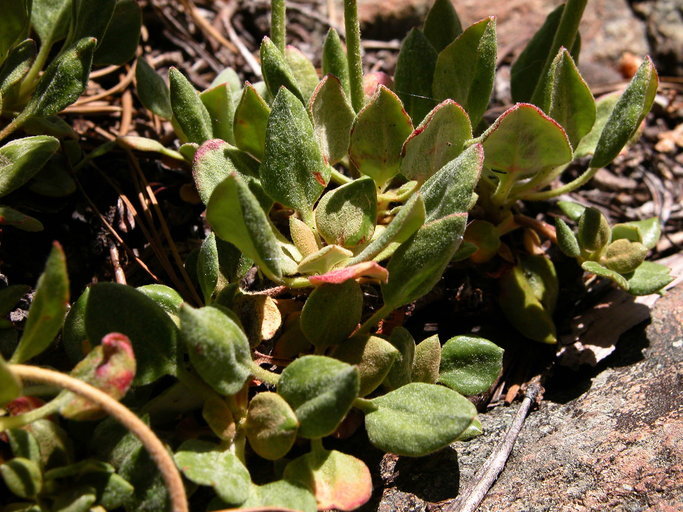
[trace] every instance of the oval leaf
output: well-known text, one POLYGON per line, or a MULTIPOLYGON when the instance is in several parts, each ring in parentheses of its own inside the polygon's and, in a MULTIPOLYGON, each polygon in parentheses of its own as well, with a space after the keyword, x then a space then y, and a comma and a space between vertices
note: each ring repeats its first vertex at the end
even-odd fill
POLYGON ((38 465, 31 460, 20 457, 16 457, 0 465, 0 472, 7 487, 13 494, 21 498, 28 499, 35 499, 42 489, 43 483, 43 478, 42 473, 38 465))
POLYGON ((233 144, 234 140, 233 124, 235 107, 233 103, 232 95, 228 83, 223 83, 206 90, 200 93, 200 99, 208 111, 211 121, 213 136, 233 144))
MULTIPOLYGON (((436 102, 432 97, 432 82, 437 59, 437 52, 425 34, 419 30, 414 28, 408 33, 407 37, 403 40, 396 65, 395 79, 395 89, 404 106, 414 123, 420 123, 428 112, 433 109, 436 102)), ((450 5, 450 1, 444 2, 450 5)))
POLYGON ((333 28, 330 28, 323 43, 322 60, 322 65, 323 75, 333 75, 338 79, 342 86, 346 97, 350 97, 350 89, 348 61, 345 49, 337 31, 333 28))
POLYGON ((271 109, 265 101, 259 94, 252 84, 247 82, 244 88, 239 102, 235 110, 233 130, 236 146, 244 151, 249 153, 259 160, 263 159, 265 148, 266 131, 271 109))
POLYGON ((290 91, 301 103, 305 102, 304 97, 298 85, 297 81, 284 56, 270 38, 264 37, 260 49, 260 55, 263 77, 268 89, 272 96, 276 96, 282 87, 290 91))
POLYGON ((99 66, 112 65, 123 65, 134 57, 139 41, 142 22, 142 11, 136 0, 117 0, 111 20, 101 39, 98 48, 94 56, 94 64, 99 66))
POLYGON ((268 392, 261 392, 251 399, 247 413, 245 428, 247 437, 251 446, 258 455, 269 460, 276 460, 285 456, 292 447, 297 436, 299 422, 294 412, 285 400, 278 393, 268 392))
POLYGON ((333 357, 339 360, 356 366, 360 374, 360 387, 359 396, 363 397, 375 390, 385 379, 391 368, 400 355, 399 351, 389 342, 377 336, 359 335, 348 339, 334 348, 333 357))
POLYGON ((180 139, 184 142, 189 142, 201 144, 208 140, 213 138, 213 130, 210 115, 195 89, 186 77, 174 67, 169 69, 170 98, 173 114, 173 118, 182 131, 180 139))
POLYGON ((309 104, 309 108, 312 118, 316 137, 324 158, 328 164, 334 165, 347 155, 349 144, 351 127, 355 118, 355 113, 344 92, 340 80, 332 75, 326 75, 316 88, 311 97, 309 104))
POLYGON ((416 345, 415 350, 411 373, 411 382, 422 382, 432 384, 437 382, 439 375, 439 370, 442 358, 442 347, 438 335, 435 334, 416 345))
POLYGON ((149 110, 160 117, 166 119, 171 119, 173 115, 173 111, 171 105, 170 92, 163 78, 153 70, 144 57, 140 57, 137 61, 136 68, 136 90, 141 103, 149 110))
POLYGON ((22 186, 37 174, 60 147, 58 140, 51 136, 39 135, 12 140, 0 148, 0 196, 4 196, 22 186))
POLYGON ((437 52, 441 52, 445 48, 457 37, 462 33, 462 28, 460 20, 455 10, 451 0, 436 0, 429 11, 424 24, 424 31, 425 35, 437 52))
POLYGON ((443 347, 440 368, 439 381, 454 390, 466 396, 470 396, 487 391, 497 379, 502 367, 503 349, 489 341, 478 336, 456 336, 447 341, 443 347))

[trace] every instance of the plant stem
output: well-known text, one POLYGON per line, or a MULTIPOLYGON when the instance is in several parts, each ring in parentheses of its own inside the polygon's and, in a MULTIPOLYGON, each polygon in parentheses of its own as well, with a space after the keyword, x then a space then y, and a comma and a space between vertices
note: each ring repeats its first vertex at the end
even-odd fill
POLYGON ((386 304, 385 303, 382 307, 375 311, 372 316, 365 321, 361 326, 354 334, 369 334, 370 330, 393 311, 394 308, 386 304))
POLYGON ((64 401, 62 397, 54 399, 40 407, 20 415, 0 417, 0 432, 10 429, 19 428, 38 420, 43 419, 50 415, 57 413, 64 401))
POLYGON ((21 126, 28 116, 22 112, 8 124, 5 128, 0 131, 0 140, 4 139, 12 133, 21 126))
POLYGON ((285 50, 286 28, 286 9, 285 0, 271 0, 271 31, 270 38, 283 55, 285 50))
POLYGON ((378 408, 371 402, 373 401, 360 397, 358 397, 353 401, 352 406, 358 409, 367 414, 367 413, 375 411, 378 408))
POLYGON ((588 168, 584 173, 574 180, 558 188, 542 192, 538 192, 526 195, 524 198, 525 200, 534 201, 544 200, 556 197, 574 190, 586 183, 596 174, 599 169, 600 168, 597 167, 593 168, 588 168))
POLYGON ((343 174, 337 170, 331 167, 330 171, 331 175, 330 177, 333 182, 337 184, 342 185, 349 183, 353 181, 353 179, 343 174))
POLYGON ((19 90, 19 98, 23 99, 35 89, 38 76, 44 65, 48 57, 52 47, 52 42, 47 40, 47 44, 41 44, 40 48, 32 65, 28 72, 22 80, 19 90))
POLYGON ((11 372, 21 379, 53 385, 66 389, 96 404, 122 424, 130 431, 139 438, 143 445, 147 449, 162 475, 171 500, 171 508, 173 512, 189 512, 185 490, 180 474, 174 462, 166 448, 154 432, 131 411, 102 391, 82 381, 62 373, 38 367, 23 365, 10 365, 11 372))
POLYGON ((349 76, 351 92, 351 99, 353 107, 356 113, 362 108, 364 103, 363 74, 361 52, 360 29, 357 10, 357 0, 344 0, 344 11, 345 33, 347 49, 347 55, 349 70, 349 76))
POLYGON ((276 386, 279 380, 280 375, 274 373, 264 369, 259 366, 259 365, 252 361, 250 368, 254 377, 263 382, 267 384, 272 386, 276 386))
POLYGON ((551 47, 546 59, 543 70, 535 87, 531 102, 535 105, 540 106, 543 101, 543 96, 545 92, 545 80, 552 63, 560 48, 563 47, 570 51, 575 41, 578 31, 579 24, 588 0, 567 0, 551 47))

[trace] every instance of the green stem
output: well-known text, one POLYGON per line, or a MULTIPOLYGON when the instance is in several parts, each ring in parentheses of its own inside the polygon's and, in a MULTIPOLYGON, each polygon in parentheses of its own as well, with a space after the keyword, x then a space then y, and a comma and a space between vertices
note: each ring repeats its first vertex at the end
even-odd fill
POLYGON ((530 102, 540 107, 545 90, 545 80, 550 69, 552 63, 561 46, 570 50, 575 42, 580 22, 588 0, 567 0, 551 47, 546 59, 543 70, 536 85, 530 102))
POLYGON ((499 182, 497 187, 495 191, 491 197, 491 201, 494 205, 499 206, 504 205, 507 201, 510 192, 512 188, 515 183, 515 181, 510 173, 507 173, 503 175, 499 175, 499 182))
POLYGON ((353 401, 352 406, 360 410, 366 414, 375 411, 378 407, 370 400, 358 397, 353 401))
POLYGON ((20 415, 12 416, 0 417, 0 432, 10 429, 17 428, 27 425, 33 422, 47 417, 58 412, 64 401, 65 396, 63 395, 54 399, 40 407, 20 415))
POLYGON ((285 0, 271 0, 271 33, 270 35, 271 39, 275 45, 281 52, 284 56, 286 33, 286 9, 285 0))
POLYGON ((596 174, 599 169, 600 168, 597 167, 593 168, 589 168, 580 176, 574 180, 558 188, 546 191, 529 194, 524 197, 525 200, 536 201, 545 200, 556 197, 574 190, 586 183, 596 174))
POLYGON ((321 453, 325 451, 322 440, 322 438, 318 438, 314 439, 311 439, 311 452, 314 453, 321 453))
POLYGON ((290 288, 309 288, 313 286, 309 280, 305 277, 285 278, 284 277, 279 280, 285 285, 290 288))
POLYGON ((343 174, 337 170, 332 167, 330 171, 331 173, 331 181, 337 184, 342 185, 347 184, 353 181, 353 179, 343 174))
POLYGON ((375 311, 372 316, 365 321, 361 326, 354 334, 369 334, 370 330, 378 324, 382 320, 392 312, 394 308, 386 304, 385 303, 382 307, 375 311))
POLYGON ((259 380, 267 384, 272 386, 276 386, 279 380, 280 375, 274 373, 264 369, 252 361, 250 368, 254 377, 259 380))
POLYGON ((11 121, 5 128, 0 131, 0 140, 4 139, 12 133, 17 129, 25 122, 29 115, 25 115, 25 111, 24 111, 11 121))
POLYGON ((47 44, 41 44, 40 48, 32 65, 28 72, 23 79, 20 86, 18 95, 20 99, 24 99, 28 95, 34 90, 37 84, 37 78, 43 67, 49 55, 52 46, 52 42, 48 42, 47 44))
POLYGON ((344 0, 344 10, 345 32, 346 41, 352 106, 357 113, 364 105, 363 74, 361 51, 360 28, 358 17, 357 6, 356 0, 344 0))

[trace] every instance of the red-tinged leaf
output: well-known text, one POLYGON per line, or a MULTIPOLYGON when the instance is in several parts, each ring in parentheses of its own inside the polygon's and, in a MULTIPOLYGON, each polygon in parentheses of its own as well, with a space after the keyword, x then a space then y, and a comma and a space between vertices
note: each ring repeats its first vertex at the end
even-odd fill
POLYGON ((349 511, 354 510, 368 501, 372 493, 372 480, 367 466, 360 460, 341 452, 319 449, 302 456, 289 463, 285 469, 284 479, 301 483, 314 492, 319 510, 337 509, 343 511, 349 511))
POLYGON ((366 261, 340 269, 334 270, 323 275, 311 276, 308 278, 312 285, 321 285, 327 283, 334 283, 338 284, 350 279, 357 279, 363 277, 371 278, 386 283, 388 280, 389 275, 386 269, 374 261, 366 261))

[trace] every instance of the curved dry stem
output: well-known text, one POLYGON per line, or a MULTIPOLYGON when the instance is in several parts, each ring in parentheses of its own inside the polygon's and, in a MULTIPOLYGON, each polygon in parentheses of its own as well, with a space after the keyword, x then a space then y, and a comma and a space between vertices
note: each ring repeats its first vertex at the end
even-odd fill
POLYGON ((189 512, 185 490, 180 474, 173 460, 162 443, 146 424, 139 419, 134 413, 102 391, 82 381, 65 374, 51 370, 32 366, 14 364, 9 366, 13 374, 23 380, 28 380, 57 386, 68 390, 93 402, 118 421, 139 438, 143 445, 147 449, 162 475, 166 486, 169 492, 173 512, 189 512))

